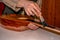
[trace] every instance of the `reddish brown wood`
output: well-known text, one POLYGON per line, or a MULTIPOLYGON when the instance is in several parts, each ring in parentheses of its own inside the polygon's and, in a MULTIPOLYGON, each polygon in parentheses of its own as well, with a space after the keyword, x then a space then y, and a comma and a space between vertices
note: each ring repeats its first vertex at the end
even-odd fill
POLYGON ((60 21, 60 0, 42 0, 42 13, 46 21, 49 25, 54 25, 52 26, 60 27, 60 23, 59 25, 60 21))
POLYGON ((56 8, 55 6, 56 10, 55 8, 56 12, 56 15, 55 18, 56 16, 55 25, 56 26, 60 27, 60 0, 56 0, 56 8))

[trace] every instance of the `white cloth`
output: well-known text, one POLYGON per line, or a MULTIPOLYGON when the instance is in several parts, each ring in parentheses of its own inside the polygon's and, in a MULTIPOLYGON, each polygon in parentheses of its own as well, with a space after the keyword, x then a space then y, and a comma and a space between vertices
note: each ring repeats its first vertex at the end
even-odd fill
POLYGON ((9 30, 3 28, 2 29, 0 25, 0 40, 60 40, 60 35, 55 34, 44 30, 43 29, 39 29, 34 31, 29 30, 21 32, 17 32, 9 30))

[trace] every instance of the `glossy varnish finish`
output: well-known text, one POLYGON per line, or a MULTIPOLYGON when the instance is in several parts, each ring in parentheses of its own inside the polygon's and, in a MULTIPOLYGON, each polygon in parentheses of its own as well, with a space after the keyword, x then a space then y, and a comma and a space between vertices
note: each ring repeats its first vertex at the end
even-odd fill
POLYGON ((56 0, 56 20, 54 21, 56 21, 55 25, 59 27, 60 27, 60 0, 56 0))
POLYGON ((43 0, 42 3, 42 12, 45 19, 48 24, 51 25, 58 27, 60 27, 60 15, 59 17, 60 13, 60 7, 59 3, 60 5, 60 0, 43 0))

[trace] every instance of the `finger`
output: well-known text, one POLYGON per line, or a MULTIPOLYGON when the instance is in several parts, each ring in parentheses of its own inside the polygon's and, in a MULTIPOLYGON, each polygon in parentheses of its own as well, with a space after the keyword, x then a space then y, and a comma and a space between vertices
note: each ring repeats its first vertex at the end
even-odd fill
POLYGON ((33 12, 32 11, 30 7, 29 9, 27 9, 30 14, 30 15, 34 16, 33 12))
POLYGON ((32 10, 36 15, 39 19, 43 18, 40 16, 42 16, 41 12, 39 12, 34 9, 35 10, 32 10))
POLYGON ((31 4, 33 8, 37 10, 39 13, 41 11, 40 7, 35 3, 33 4, 31 4))
POLYGON ((31 8, 27 8, 29 9, 25 9, 30 13, 30 15, 34 16, 34 15, 31 10, 31 8))
POLYGON ((36 30, 38 28, 40 27, 38 27, 32 23, 29 23, 27 27, 31 29, 36 30))
POLYGON ((30 15, 30 14, 26 8, 25 10, 26 13, 29 17, 30 15))
POLYGON ((37 14, 41 15, 41 11, 38 5, 36 4, 34 5, 33 3, 32 6, 36 12, 39 12, 37 14))
POLYGON ((41 9, 37 3, 35 3, 35 5, 41 12, 41 9))
POLYGON ((34 14, 38 17, 39 15, 32 7, 31 10, 33 13, 34 14))

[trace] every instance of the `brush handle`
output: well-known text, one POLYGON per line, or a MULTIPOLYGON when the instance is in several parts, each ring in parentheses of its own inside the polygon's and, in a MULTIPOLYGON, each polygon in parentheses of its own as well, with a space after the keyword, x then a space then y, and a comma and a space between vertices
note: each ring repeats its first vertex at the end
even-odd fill
POLYGON ((43 25, 33 22, 34 24, 43 29, 49 31, 60 35, 60 30, 58 30, 54 28, 49 27, 47 26, 43 27, 43 25))

